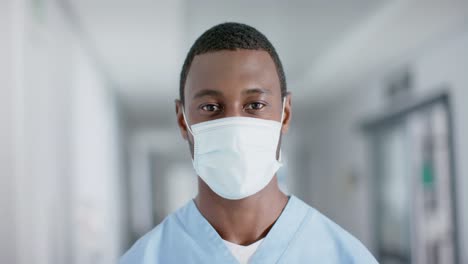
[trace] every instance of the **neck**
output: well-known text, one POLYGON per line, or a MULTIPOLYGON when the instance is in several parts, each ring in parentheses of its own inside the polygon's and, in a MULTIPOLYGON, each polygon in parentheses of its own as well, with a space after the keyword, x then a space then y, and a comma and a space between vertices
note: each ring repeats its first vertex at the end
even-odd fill
POLYGON ((195 200, 197 206, 201 213, 214 228, 223 239, 241 245, 248 245, 265 237, 268 232, 280 215, 287 203, 288 198, 278 187, 276 175, 266 187, 254 195, 238 200, 229 200, 221 197, 215 193, 199 178, 199 192, 195 200))

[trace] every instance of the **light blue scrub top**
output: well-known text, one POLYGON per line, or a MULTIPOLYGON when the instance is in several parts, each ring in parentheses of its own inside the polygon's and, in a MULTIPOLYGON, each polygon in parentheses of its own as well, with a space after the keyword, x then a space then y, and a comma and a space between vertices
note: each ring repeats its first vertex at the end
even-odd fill
MULTIPOLYGON (((377 263, 373 256, 358 240, 322 214, 296 197, 291 195, 285 208, 248 263, 360 263, 377 263)), ((230 252, 220 236, 200 213, 192 199, 186 205, 167 217, 164 221, 137 241, 120 259, 120 264, 191 263, 217 263, 230 264, 238 263, 236 259, 230 252)))

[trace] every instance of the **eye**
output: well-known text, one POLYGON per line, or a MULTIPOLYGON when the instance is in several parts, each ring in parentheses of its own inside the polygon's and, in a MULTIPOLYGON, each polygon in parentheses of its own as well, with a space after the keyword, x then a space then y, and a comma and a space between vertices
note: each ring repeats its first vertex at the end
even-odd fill
POLYGON ((248 110, 261 110, 264 106, 265 108, 265 104, 260 102, 253 102, 255 103, 250 103, 246 105, 245 109, 248 110))
POLYGON ((215 104, 205 104, 204 106, 203 104, 200 108, 205 111, 210 112, 214 112, 221 111, 221 107, 219 105, 215 104))

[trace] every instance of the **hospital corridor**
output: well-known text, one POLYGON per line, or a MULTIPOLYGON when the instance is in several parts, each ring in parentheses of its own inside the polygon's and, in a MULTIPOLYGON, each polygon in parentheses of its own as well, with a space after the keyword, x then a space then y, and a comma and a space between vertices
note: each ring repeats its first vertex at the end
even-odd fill
MULTIPOLYGON (((184 61, 192 46, 205 31, 224 22, 245 23, 262 32, 274 46, 282 63, 289 97, 282 99, 280 126, 288 118, 289 129, 281 130, 280 149, 277 153, 278 138, 256 135, 256 144, 277 144, 269 151, 281 158, 267 163, 278 167, 275 178, 282 193, 308 204, 353 236, 382 264, 468 264, 468 0, 354 0, 350 1, 300 0, 215 1, 211 0, 0 0, 0 263, 23 264, 114 264, 141 238, 186 204, 198 195, 201 177, 216 194, 216 185, 231 191, 233 184, 203 176, 213 172, 192 161, 203 150, 229 145, 229 135, 242 132, 226 129, 225 134, 200 134, 211 125, 194 124, 185 135, 183 125, 193 121, 190 110, 179 97, 184 61)), ((245 148, 243 164, 256 173, 263 161, 252 149, 245 148)), ((226 117, 225 127, 241 124, 259 133, 247 118, 226 117)), ((222 78, 218 71, 198 71, 217 80, 222 78)), ((262 119, 264 126, 275 132, 278 125, 262 119)), ((222 156, 212 160, 236 166, 234 162, 222 156)), ((199 51, 190 67, 202 65, 199 51)), ((267 247, 267 236, 258 249, 267 247)), ((355 263, 331 261, 318 263, 355 263)), ((284 223, 278 220, 277 230, 284 223)))

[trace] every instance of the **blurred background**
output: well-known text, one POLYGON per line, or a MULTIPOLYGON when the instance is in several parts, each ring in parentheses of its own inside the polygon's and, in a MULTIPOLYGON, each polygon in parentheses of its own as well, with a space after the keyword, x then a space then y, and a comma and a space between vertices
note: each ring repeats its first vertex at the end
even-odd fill
POLYGON ((243 22, 256 27, 270 39, 282 59, 289 89, 293 95, 293 114, 292 127, 283 144, 283 156, 287 165, 278 172, 281 189, 297 196, 319 210, 361 240, 382 263, 468 263, 468 41, 468 1, 442 0, 266 1, 172 0, 0 0, 0 263, 115 263, 134 241, 196 194, 196 181, 187 146, 176 127, 174 99, 178 97, 179 74, 185 56, 195 39, 212 25, 228 21, 243 22))

